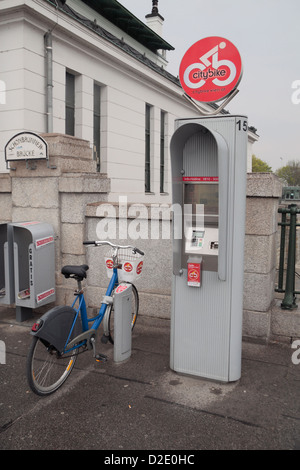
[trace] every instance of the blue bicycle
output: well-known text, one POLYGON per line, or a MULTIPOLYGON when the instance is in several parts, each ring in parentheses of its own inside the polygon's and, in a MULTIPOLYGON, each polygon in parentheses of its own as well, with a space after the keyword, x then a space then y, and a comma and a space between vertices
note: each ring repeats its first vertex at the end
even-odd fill
POLYGON ((103 335, 101 339, 102 343, 114 342, 113 335, 114 291, 121 282, 130 282, 132 286, 132 314, 131 329, 135 326, 138 314, 139 304, 138 292, 132 281, 141 276, 144 253, 136 247, 116 245, 106 241, 85 241, 83 245, 101 246, 109 244, 111 251, 105 258, 106 266, 110 280, 107 290, 98 313, 94 318, 88 318, 82 283, 87 275, 88 265, 64 266, 61 271, 66 278, 74 278, 77 282, 77 288, 74 293, 75 299, 72 306, 62 306, 54 307, 43 315, 33 326, 31 332, 33 339, 27 358, 27 377, 29 385, 33 392, 39 395, 44 396, 51 394, 61 387, 73 370, 78 354, 92 349, 96 361, 105 362, 108 358, 102 354, 96 354, 96 332, 103 321, 103 335))

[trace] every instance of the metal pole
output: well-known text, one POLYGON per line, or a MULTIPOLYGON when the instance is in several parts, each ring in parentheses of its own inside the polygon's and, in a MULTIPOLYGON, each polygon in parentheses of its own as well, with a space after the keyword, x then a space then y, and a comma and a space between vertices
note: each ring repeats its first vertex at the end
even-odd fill
POLYGON ((47 91, 47 108, 46 112, 47 118, 47 133, 53 133, 53 82, 52 51, 52 35, 50 30, 44 36, 44 40, 46 52, 46 69, 47 91))
POLYGON ((296 233, 296 224, 297 212, 298 212, 296 204, 292 204, 288 206, 290 214, 290 227, 289 240, 288 255, 287 266, 286 281, 285 296, 281 305, 281 309, 292 309, 297 308, 296 299, 294 292, 295 290, 295 267, 296 233))
POLYGON ((207 112, 203 110, 198 106, 190 96, 185 93, 184 94, 183 96, 194 105, 196 109, 200 112, 201 115, 206 116, 213 116, 219 114, 224 107, 236 96, 239 91, 238 89, 234 89, 221 104, 217 109, 212 112, 207 112))
POLYGON ((278 287, 278 292, 282 291, 283 287, 284 262, 285 240, 286 226, 285 227, 286 221, 286 213, 282 212, 281 230, 280 249, 280 259, 279 266, 278 287))

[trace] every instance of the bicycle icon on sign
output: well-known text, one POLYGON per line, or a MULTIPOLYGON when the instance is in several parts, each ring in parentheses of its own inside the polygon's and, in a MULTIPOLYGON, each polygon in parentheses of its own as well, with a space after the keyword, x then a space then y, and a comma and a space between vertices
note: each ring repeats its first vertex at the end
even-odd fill
POLYGON ((233 82, 237 72, 235 64, 231 61, 226 59, 224 60, 219 60, 219 48, 223 50, 226 46, 226 44, 223 40, 221 43, 210 50, 198 59, 202 62, 194 63, 187 67, 184 73, 184 81, 187 86, 191 88, 199 88, 203 86, 208 78, 213 78, 212 82, 217 86, 226 86, 233 82), (224 66, 229 68, 230 73, 228 77, 224 79, 220 79, 217 77, 226 77, 227 73, 224 68, 220 70, 219 69, 224 66), (195 81, 200 78, 201 80, 197 82, 190 81, 190 73, 194 70, 192 77, 195 81), (208 59, 212 57, 211 61, 208 59), (209 67, 207 71, 205 70, 209 67))

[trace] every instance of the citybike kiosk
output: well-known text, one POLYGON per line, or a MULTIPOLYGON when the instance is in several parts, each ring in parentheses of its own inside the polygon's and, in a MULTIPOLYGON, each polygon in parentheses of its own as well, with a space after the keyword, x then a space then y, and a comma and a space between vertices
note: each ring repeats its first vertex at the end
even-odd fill
POLYGON ((241 373, 241 353, 242 337, 244 250, 247 144, 247 120, 245 116, 221 115, 209 117, 202 117, 191 119, 180 119, 176 121, 176 129, 171 140, 171 153, 173 204, 173 265, 170 366, 173 370, 182 373, 227 382, 239 380, 241 373))

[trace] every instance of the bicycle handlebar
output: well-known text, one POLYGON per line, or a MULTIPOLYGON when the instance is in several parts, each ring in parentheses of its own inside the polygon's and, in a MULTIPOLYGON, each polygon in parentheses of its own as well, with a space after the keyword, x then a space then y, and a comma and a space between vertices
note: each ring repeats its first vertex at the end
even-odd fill
POLYGON ((135 253, 139 253, 140 255, 144 255, 144 252, 140 250, 136 247, 129 245, 124 246, 122 245, 117 245, 112 243, 108 241, 94 240, 96 241, 83 241, 83 244, 86 245, 90 245, 99 246, 108 245, 114 248, 127 248, 125 249, 131 248, 134 254, 135 253))

